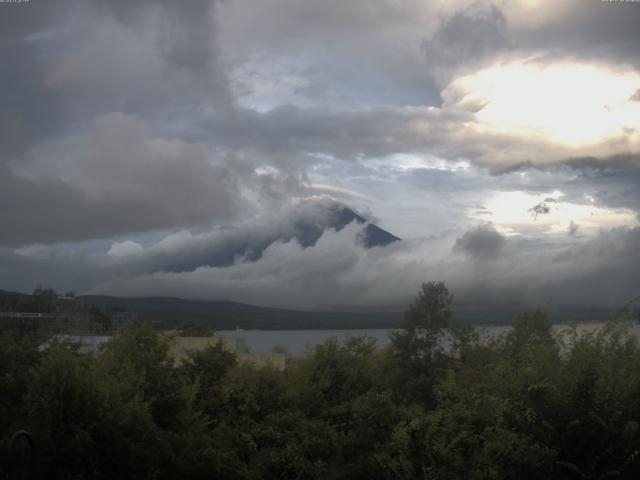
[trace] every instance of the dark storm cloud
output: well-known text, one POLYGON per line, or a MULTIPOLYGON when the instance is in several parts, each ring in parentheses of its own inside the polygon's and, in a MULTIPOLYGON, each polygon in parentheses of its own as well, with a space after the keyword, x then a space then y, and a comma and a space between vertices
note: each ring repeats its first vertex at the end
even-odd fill
POLYGON ((104 281, 104 272, 87 262, 86 252, 80 249, 72 254, 57 254, 45 258, 26 255, 4 248, 0 246, 0 289, 31 293, 38 285, 55 287, 57 291, 64 292, 70 290, 80 291, 88 286, 104 281))
POLYGON ((0 235, 0 244, 11 245, 108 237, 124 232, 135 232, 207 223, 212 219, 230 219, 241 210, 242 202, 239 192, 241 178, 249 182, 253 178, 251 169, 243 172, 238 164, 211 165, 206 145, 148 138, 140 121, 122 114, 111 114, 99 118, 88 135, 71 144, 51 145, 22 165, 22 173, 13 173, 4 168, 4 175, 0 176, 0 222, 3 226, 0 235))
POLYGON ((581 169, 597 170, 602 171, 640 171, 640 153, 634 152, 632 153, 627 153, 601 157, 593 157, 587 156, 567 159, 565 163, 570 166, 581 169))
POLYGON ((0 22, 0 51, 3 63, 0 79, 2 90, 0 94, 0 163, 15 155, 20 155, 37 141, 82 128, 93 115, 117 111, 132 113, 159 113, 162 109, 208 104, 225 107, 230 102, 223 70, 219 67, 215 41, 214 2, 205 1, 179 2, 82 2, 75 0, 65 0, 58 2, 32 2, 17 6, 3 6, 0 22))
POLYGON ((180 185, 173 180, 189 182, 187 189, 189 198, 174 202, 160 191, 154 196, 140 197, 134 192, 124 196, 114 195, 95 196, 74 185, 55 179, 36 180, 11 176, 0 178, 0 201, 13 207, 0 209, 0 220, 3 225, 0 235, 0 245, 19 245, 65 241, 75 241, 109 237, 126 232, 141 232, 166 228, 171 229, 181 225, 190 226, 206 223, 213 217, 223 218, 234 213, 237 206, 233 204, 235 194, 229 195, 230 185, 225 185, 226 172, 219 170, 220 176, 214 183, 205 184, 206 178, 173 177, 170 167, 163 172, 161 168, 152 173, 159 176, 166 175, 165 180, 171 182, 174 189, 180 185))
MULTIPOLYGON (((3 145, 18 143, 24 148, 48 131, 83 126, 87 117, 108 111, 153 115, 169 124, 191 108, 189 126, 180 133, 187 136, 200 129, 200 140, 229 143, 235 148, 252 147, 257 140, 256 151, 273 149, 275 145, 293 155, 315 152, 372 155, 388 152, 428 150, 434 143, 433 152, 450 157, 463 155, 482 158, 495 152, 485 152, 481 146, 453 146, 461 141, 452 130, 460 127, 462 118, 453 119, 448 115, 432 116, 379 110, 359 115, 300 110, 279 110, 269 115, 257 116, 252 112, 226 112, 231 101, 225 72, 220 63, 216 2, 200 1, 192 2, 93 2, 89 4, 67 1, 54 8, 41 9, 34 2, 25 9, 13 9, 25 27, 8 29, 11 43, 6 54, 12 85, 13 108, 6 115, 4 132, 15 132, 3 145), (198 125, 199 107, 203 104, 222 109, 225 113, 198 125), (17 41, 19 36, 43 34, 46 30, 52 41, 17 41), (429 122, 428 132, 415 132, 413 122, 429 122), (326 123, 335 123, 337 127, 328 131, 326 123), (439 137, 450 146, 436 145, 439 137), (25 88, 16 88, 27 78, 25 88), (349 126, 355 120, 361 128, 349 126), (393 133, 408 129, 405 135, 393 133), (331 149, 336 142, 340 149, 331 149)), ((226 7, 243 20, 235 33, 237 39, 254 38, 256 43, 270 39, 266 47, 276 49, 292 43, 287 39, 302 35, 312 60, 346 52, 354 58, 366 52, 374 53, 374 57, 394 61, 370 46, 381 44, 406 25, 416 30, 415 38, 425 38, 417 20, 424 17, 420 1, 400 5, 384 2, 372 6, 364 2, 329 2, 320 8, 313 2, 279 2, 261 5, 237 2, 226 7), (336 33, 327 40, 341 42, 342 48, 319 54, 320 39, 328 30, 336 33), (370 40, 369 49, 351 49, 361 37, 370 40), (384 28, 389 30, 388 35, 377 34, 384 28)), ((452 13, 441 13, 441 23, 425 44, 428 57, 436 60, 426 62, 421 78, 428 78, 434 62, 446 69, 461 64, 469 66, 478 60, 498 53, 510 45, 505 14, 497 7, 479 3, 470 8, 458 8, 452 13)), ((371 77, 374 82, 390 65, 381 65, 371 77)), ((433 14, 446 7, 437 3, 427 11, 433 14)), ((418 41, 413 45, 403 45, 408 51, 421 49, 418 41)), ((394 78, 408 70, 397 64, 394 78)), ((350 77, 340 74, 334 81, 345 83, 350 77)), ((229 41, 228 54, 233 59, 235 45, 229 41)), ((390 52, 398 52, 400 45, 394 45, 390 52)), ((497 137, 495 148, 500 149, 501 141, 497 137)))
POLYGON ((637 33, 637 27, 640 20, 640 8, 633 2, 609 2, 597 0, 573 1, 572 8, 563 15, 558 16, 558 20, 543 24, 534 29, 520 29, 517 33, 516 39, 519 44, 532 49, 543 49, 558 53, 562 52, 586 59, 600 59, 612 62, 624 62, 640 67, 640 60, 637 53, 640 49, 640 37, 637 33))
POLYGON ((55 22, 61 11, 51 2, 43 2, 39 6, 33 2, 23 5, 2 5, 2 13, 0 17, 0 55, 2 59, 2 68, 0 74, 0 164, 8 160, 10 155, 23 152, 29 147, 34 140, 50 134, 60 128, 61 123, 54 120, 61 116, 64 106, 64 101, 49 92, 44 92, 42 86, 46 72, 46 58, 42 46, 60 33, 60 25, 55 22))
POLYGON ((152 247, 119 241, 108 254, 63 254, 50 244, 46 254, 32 255, 28 249, 0 250, 1 289, 12 277, 20 287, 32 281, 73 288, 106 284, 102 291, 221 297, 283 305, 294 295, 301 306, 327 305, 329 301, 375 303, 412 295, 420 281, 443 278, 470 295, 481 291, 477 278, 492 288, 543 298, 543 292, 572 295, 580 302, 598 274, 612 282, 600 295, 607 300, 625 295, 637 279, 637 232, 622 229, 582 244, 582 234, 563 235, 566 250, 547 252, 541 240, 523 254, 518 243, 485 226, 465 232, 469 211, 497 191, 549 192, 560 188, 564 201, 640 211, 638 160, 630 130, 599 149, 576 150, 536 136, 493 131, 476 114, 483 101, 465 103, 475 92, 448 86, 459 76, 497 63, 539 55, 541 68, 556 61, 579 62, 594 59, 615 66, 626 64, 639 67, 638 5, 594 1, 575 3, 572 11, 554 2, 540 2, 549 15, 539 22, 529 10, 513 10, 518 2, 316 0, 212 1, 31 1, 19 7, 0 5, 0 245, 16 247, 37 243, 74 242, 162 230, 169 236, 152 247), (279 211, 295 196, 305 195, 303 182, 339 163, 326 183, 335 186, 346 171, 356 171, 374 187, 364 192, 382 204, 389 202, 379 184, 433 202, 409 213, 391 205, 392 215, 427 224, 426 232, 438 221, 456 233, 443 240, 427 239, 365 252, 353 240, 355 229, 327 233, 315 247, 306 249, 292 240, 291 219, 274 219, 267 211, 279 211), (399 153, 446 160, 444 169, 410 170, 401 165, 378 166, 399 153), (213 260, 266 244, 260 260, 215 268, 213 260), (466 171, 447 171, 454 162, 466 163, 466 171), (209 228, 236 222, 239 228, 209 228))
POLYGON ((241 202, 239 189, 251 178, 252 187, 273 197, 278 187, 290 191, 278 177, 254 175, 250 162, 232 159, 227 153, 212 155, 207 145, 163 137, 157 130, 173 131, 176 123, 185 128, 183 115, 193 109, 208 109, 214 114, 229 110, 231 103, 224 70, 220 67, 216 39, 215 1, 170 2, 87 2, 69 1, 3 5, 0 17, 0 53, 2 57, 0 101, 0 217, 3 222, 0 244, 14 245, 107 237, 123 233, 198 225, 231 219, 239 210, 241 202))
MULTIPOLYGON (((380 157, 397 153, 434 153, 453 159, 469 155, 484 157, 489 153, 486 146, 455 141, 456 137, 462 136, 461 125, 470 118, 468 112, 450 111, 436 111, 420 108, 397 109, 388 107, 351 111, 337 111, 322 108, 304 109, 292 106, 283 106, 264 113, 247 110, 237 111, 226 117, 211 117, 203 126, 200 138, 214 133, 220 144, 232 149, 242 149, 267 155, 286 157, 292 155, 299 159, 310 154, 330 155, 346 161, 380 157)), ((314 155, 314 163, 319 162, 314 155)))
POLYGON ((467 232, 456 240, 453 249, 456 252, 461 252, 476 258, 484 259, 497 257, 506 244, 506 238, 496 230, 494 226, 490 224, 481 225, 467 232))
MULTIPOLYGON (((299 67, 312 97, 320 94, 320 98, 311 98, 324 104, 331 100, 331 94, 336 94, 339 105, 365 104, 365 106, 385 104, 408 105, 436 105, 440 103, 439 88, 434 83, 420 53, 420 42, 424 35, 425 24, 431 21, 437 7, 421 0, 406 0, 401 2, 358 0, 349 1, 331 0, 320 2, 312 0, 264 0, 258 3, 248 0, 221 3, 221 39, 230 58, 251 64, 255 58, 266 58, 267 70, 280 62, 299 67)), ((264 72, 274 75, 274 71, 264 72)))
POLYGON ((475 4, 468 8, 457 11, 449 18, 444 18, 441 24, 432 37, 423 41, 422 48, 428 67, 438 78, 441 84, 445 82, 456 69, 469 70, 475 66, 481 65, 496 54, 509 49, 513 45, 508 36, 507 20, 499 8, 494 5, 475 4))
POLYGON ((144 17, 149 15, 149 11, 158 16, 155 33, 157 47, 163 58, 167 63, 190 76, 195 87, 207 95, 206 101, 216 100, 220 103, 230 101, 226 77, 219 63, 219 50, 217 44, 217 31, 216 12, 218 0, 191 0, 187 2, 178 2, 170 0, 150 0, 135 2, 118 0, 114 2, 95 1, 96 8, 111 11, 120 22, 134 29, 145 26, 144 17))

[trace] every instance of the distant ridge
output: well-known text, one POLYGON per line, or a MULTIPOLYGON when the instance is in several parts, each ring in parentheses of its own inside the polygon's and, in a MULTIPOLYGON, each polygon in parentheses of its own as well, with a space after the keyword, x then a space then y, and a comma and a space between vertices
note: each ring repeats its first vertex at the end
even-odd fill
POLYGON ((12 296, 29 296, 30 294, 20 292, 10 291, 0 290, 0 297, 5 296, 7 297, 12 296))
POLYGON ((218 330, 237 329, 235 328, 272 330, 289 329, 295 330, 316 329, 346 329, 393 328, 398 326, 401 318, 401 312, 365 313, 351 313, 290 310, 255 306, 231 301, 209 301, 191 300, 169 297, 126 298, 96 295, 87 295, 77 297, 82 302, 93 305, 105 311, 136 311, 141 321, 148 321, 163 327, 175 327, 184 322, 194 322, 206 325, 218 330))
MULTIPOLYGON (((98 295, 80 295, 75 298, 83 304, 95 306, 107 314, 128 311, 136 312, 140 321, 149 322, 160 328, 174 328, 185 322, 193 322, 211 327, 218 330, 241 329, 276 330, 351 329, 389 329, 399 327, 406 306, 359 307, 336 307, 329 311, 306 311, 264 307, 223 300, 193 300, 170 297, 148 297, 128 298, 98 295)), ((496 304, 454 303, 452 310, 452 324, 493 325, 509 325, 523 311, 534 309, 536 305, 525 305, 514 303, 496 304)), ((553 323, 584 322, 601 322, 616 317, 617 308, 571 305, 548 305, 544 307, 553 323)), ((18 297, 30 298, 29 294, 0 290, 0 311, 7 300, 11 303, 18 297)))
MULTIPOLYGON (((82 301, 108 311, 136 311, 141 320, 155 323, 164 327, 174 327, 185 321, 205 324, 219 330, 240 328, 245 329, 282 330, 335 329, 355 329, 398 328, 403 317, 404 307, 390 307, 334 310, 330 311, 302 311, 263 307, 228 301, 204 301, 165 297, 127 298, 93 295, 77 297, 82 301)), ((519 314, 536 307, 518 304, 459 304, 453 304, 452 315, 452 324, 493 325, 510 325, 519 314)), ((615 309, 590 306, 561 305, 547 307, 550 318, 554 323, 581 322, 596 322, 605 321, 615 316, 615 309)))

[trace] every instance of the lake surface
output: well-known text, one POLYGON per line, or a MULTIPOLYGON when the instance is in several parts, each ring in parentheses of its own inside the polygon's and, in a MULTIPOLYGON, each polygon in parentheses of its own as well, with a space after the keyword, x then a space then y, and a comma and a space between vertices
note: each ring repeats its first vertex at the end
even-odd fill
MULTIPOLYGON (((270 353, 275 347, 284 347, 288 353, 294 356, 299 356, 311 351, 316 345, 321 344, 332 337, 336 337, 339 341, 343 341, 350 337, 366 335, 375 339, 379 348, 384 347, 390 343, 389 334, 394 330, 386 329, 356 329, 352 330, 236 330, 218 331, 217 334, 223 337, 244 339, 247 347, 254 353, 270 353)), ((484 326, 475 328, 482 340, 486 341, 509 331, 512 327, 506 326, 484 326)), ((578 334, 596 330, 603 327, 604 323, 590 323, 586 324, 579 324, 577 328, 578 334)), ((636 338, 640 339, 640 325, 636 323, 630 326, 630 331, 636 338)), ((553 330, 557 332, 569 326, 565 324, 553 325, 553 330)))

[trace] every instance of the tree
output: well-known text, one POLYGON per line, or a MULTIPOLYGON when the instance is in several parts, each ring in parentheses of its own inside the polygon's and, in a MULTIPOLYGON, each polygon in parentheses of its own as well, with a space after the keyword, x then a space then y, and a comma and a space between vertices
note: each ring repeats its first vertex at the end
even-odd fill
POLYGON ((392 349, 397 362, 398 371, 395 377, 400 380, 399 391, 427 405, 432 406, 434 401, 433 390, 434 377, 433 364, 434 356, 438 349, 443 332, 447 328, 451 313, 452 296, 443 282, 429 282, 423 284, 414 303, 405 313, 401 329, 391 335, 392 349))
POLYGON ((151 418, 148 405, 139 397, 126 399, 116 378, 97 370, 91 357, 79 356, 59 346, 54 346, 44 354, 41 362, 32 371, 33 376, 25 400, 27 415, 26 427, 32 435, 37 449, 38 461, 35 467, 39 474, 33 478, 67 479, 72 478, 151 478, 159 462, 160 448, 158 431, 151 418))
POLYGON ((49 313, 55 311, 58 298, 58 294, 52 288, 45 288, 38 286, 33 292, 31 298, 31 304, 29 307, 35 312, 49 313))
POLYGON ((418 331, 428 335, 435 336, 441 333, 447 327, 451 314, 451 304, 454 297, 449 292, 444 282, 429 282, 422 284, 421 289, 418 293, 416 300, 405 313, 402 328, 413 332, 418 331))
POLYGON ((145 401, 149 402, 154 421, 162 428, 168 430, 178 428, 178 417, 181 410, 184 406, 184 400, 181 395, 181 388, 177 372, 173 366, 174 361, 170 354, 170 345, 168 339, 160 335, 148 325, 144 325, 137 328, 129 328, 120 332, 107 343, 98 363, 107 373, 117 378, 123 388, 128 390, 130 397, 141 396, 145 401))
POLYGON ((205 325, 194 322, 188 321, 182 323, 179 328, 179 332, 181 336, 188 337, 209 337, 213 336, 213 330, 205 325))
POLYGON ((229 370, 237 365, 238 361, 235 354, 225 350, 223 343, 219 341, 214 345, 208 347, 203 350, 190 352, 180 368, 183 377, 187 383, 198 385, 195 401, 197 407, 209 416, 213 422, 221 413, 221 406, 223 402, 223 394, 222 389, 223 381, 229 370))
POLYGON ((540 309, 529 312, 523 312, 513 323, 513 330, 507 337, 507 342, 513 346, 517 351, 528 345, 550 345, 554 343, 553 335, 551 330, 552 324, 546 312, 540 309))

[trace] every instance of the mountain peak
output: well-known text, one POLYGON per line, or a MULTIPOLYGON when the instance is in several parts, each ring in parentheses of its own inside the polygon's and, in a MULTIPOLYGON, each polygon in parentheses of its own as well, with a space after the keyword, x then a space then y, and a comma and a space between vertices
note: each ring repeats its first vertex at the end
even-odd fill
MULTIPOLYGON (((348 225, 355 222, 362 225, 367 223, 366 219, 347 206, 337 202, 327 206, 321 221, 316 218, 301 217, 295 223, 295 233, 294 237, 305 247, 313 246, 323 233, 325 229, 330 228, 340 231, 348 225)), ((369 248, 387 245, 401 239, 372 223, 368 223, 358 237, 360 241, 365 248, 369 248)))
POLYGON ((238 229, 221 241, 204 244, 193 250, 189 256, 177 260, 170 259, 160 267, 166 271, 190 271, 202 266, 222 267, 231 265, 238 261, 251 262, 259 260, 269 245, 278 242, 287 242, 295 239, 303 248, 313 247, 328 228, 338 231, 353 223, 363 226, 357 237, 359 243, 365 248, 385 246, 400 239, 369 221, 346 205, 330 199, 310 199, 302 202, 278 223, 273 224, 268 228, 238 229))

